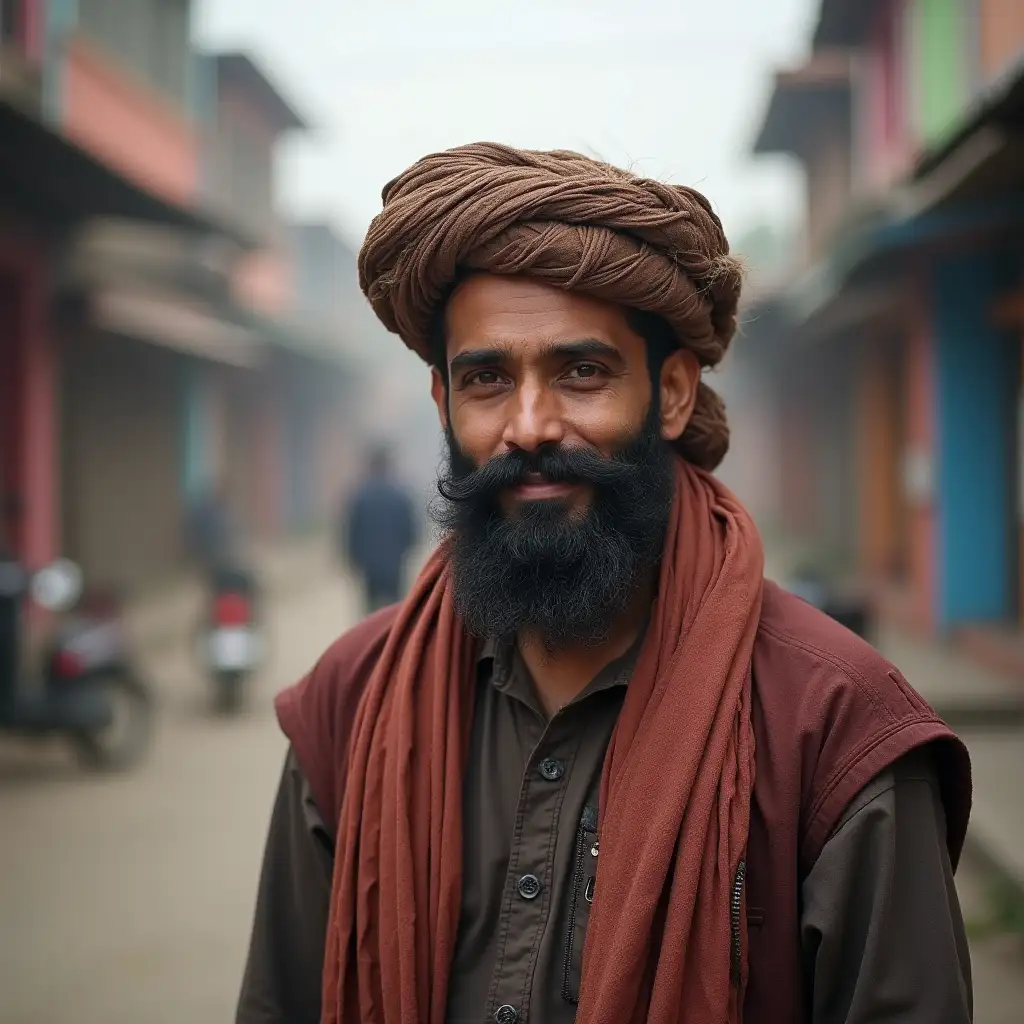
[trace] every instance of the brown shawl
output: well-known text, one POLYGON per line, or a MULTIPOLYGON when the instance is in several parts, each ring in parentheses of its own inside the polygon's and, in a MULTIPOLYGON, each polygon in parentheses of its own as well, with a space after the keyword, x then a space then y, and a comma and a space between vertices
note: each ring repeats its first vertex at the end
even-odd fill
MULTIPOLYGON (((578 1019, 581 1024, 704 1024, 739 1021, 746 973, 745 941, 739 978, 732 977, 729 905, 734 876, 745 853, 754 773, 750 662, 760 612, 763 556, 755 526, 736 499, 711 476, 681 461, 652 619, 606 758, 601 786, 602 830, 600 867, 586 943, 578 1019)), ((462 780, 471 718, 474 645, 455 615, 444 547, 427 564, 399 613, 355 717, 340 820, 324 973, 324 1024, 442 1024, 460 911, 462 839, 462 780)))

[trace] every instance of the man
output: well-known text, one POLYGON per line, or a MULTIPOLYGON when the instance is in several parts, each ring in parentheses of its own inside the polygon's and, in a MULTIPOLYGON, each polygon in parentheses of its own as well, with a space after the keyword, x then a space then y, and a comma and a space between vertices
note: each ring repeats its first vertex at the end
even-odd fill
POLYGON ((351 564, 361 575, 368 613, 399 601, 402 574, 407 556, 416 539, 415 513, 411 497, 392 477, 390 456, 387 449, 380 445, 370 453, 367 477, 351 499, 344 516, 345 547, 351 564))
POLYGON ((379 612, 342 637, 299 685, 278 697, 278 718, 292 744, 274 810, 238 1018, 240 1022, 625 1024, 967 1022, 971 1013, 969 961, 953 880, 971 802, 966 751, 890 663, 837 624, 763 579, 761 540, 743 508, 710 474, 727 450, 726 417, 700 371, 719 362, 735 330, 740 273, 706 199, 566 152, 535 153, 482 143, 425 158, 389 185, 360 257, 361 283, 382 321, 432 364, 433 393, 451 451, 437 515, 448 535, 401 606, 379 612))

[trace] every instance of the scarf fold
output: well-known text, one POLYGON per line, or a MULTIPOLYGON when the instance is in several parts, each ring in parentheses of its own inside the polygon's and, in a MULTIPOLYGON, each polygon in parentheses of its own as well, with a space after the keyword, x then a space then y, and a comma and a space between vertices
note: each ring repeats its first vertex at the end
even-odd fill
MULTIPOLYGON (((740 921, 740 962, 734 965, 731 904, 735 879, 746 848, 754 772, 750 664, 760 613, 764 557, 755 525, 737 500, 715 478, 679 460, 674 500, 651 620, 605 760, 601 785, 601 854, 584 953, 578 1024, 731 1024, 740 1020, 746 975, 745 921, 740 921)), ((401 609, 355 717, 340 819, 325 956, 322 1021, 326 1024, 443 1024, 459 917, 462 882, 462 787, 472 716, 475 645, 455 615, 445 546, 431 557, 401 609)))

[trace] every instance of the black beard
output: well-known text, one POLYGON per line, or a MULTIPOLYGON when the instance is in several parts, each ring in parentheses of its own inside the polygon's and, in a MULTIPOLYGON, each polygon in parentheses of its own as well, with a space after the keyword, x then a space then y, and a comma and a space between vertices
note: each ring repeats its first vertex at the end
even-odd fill
POLYGON ((660 559, 673 497, 673 456, 660 436, 656 411, 652 410, 640 431, 609 458, 589 448, 545 446, 533 452, 515 450, 477 466, 460 449, 448 431, 448 472, 437 482, 441 499, 433 503, 431 514, 451 543, 451 562, 456 608, 470 632, 480 637, 506 639, 528 631, 551 650, 603 643, 616 619, 627 610, 641 582, 660 559), (526 501, 510 514, 499 505, 502 492, 523 482, 530 472, 538 473, 548 482, 587 483, 593 495, 587 508, 576 510, 562 499, 526 501))

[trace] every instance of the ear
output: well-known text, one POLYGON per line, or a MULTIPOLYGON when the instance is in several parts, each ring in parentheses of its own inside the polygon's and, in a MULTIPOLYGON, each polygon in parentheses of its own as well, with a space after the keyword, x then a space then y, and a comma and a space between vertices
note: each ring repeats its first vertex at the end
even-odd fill
POLYGON ((662 438, 667 441, 675 441, 683 434, 691 418, 696 401, 701 374, 701 368, 697 357, 690 351, 678 348, 664 360, 660 376, 660 418, 662 438))
POLYGON ((431 394, 437 408, 442 430, 448 430, 448 389, 441 372, 435 367, 431 367, 431 394))

